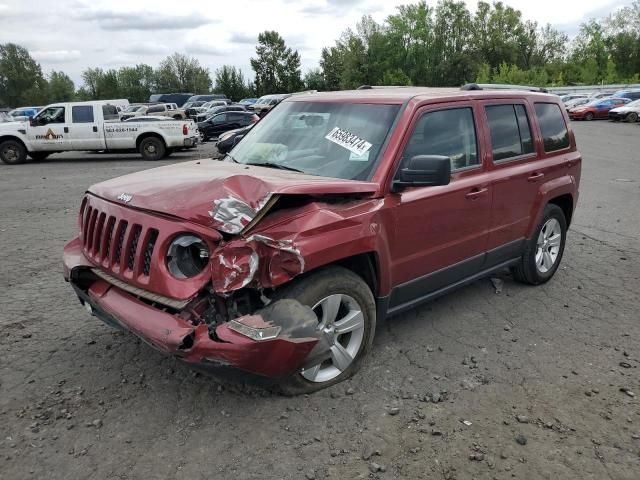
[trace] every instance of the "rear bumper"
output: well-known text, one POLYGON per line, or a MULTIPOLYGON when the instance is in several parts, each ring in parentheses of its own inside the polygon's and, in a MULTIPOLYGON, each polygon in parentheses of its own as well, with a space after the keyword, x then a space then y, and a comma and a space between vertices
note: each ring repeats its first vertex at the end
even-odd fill
POLYGON ((183 143, 185 148, 191 148, 196 146, 199 140, 199 136, 192 136, 194 137, 189 137, 184 139, 183 143))
POLYGON ((232 322, 221 323, 214 327, 192 321, 189 306, 180 312, 172 313, 156 308, 143 300, 99 278, 91 278, 88 261, 83 255, 76 242, 71 242, 65 248, 63 260, 65 279, 71 283, 80 301, 91 313, 108 325, 130 332, 163 353, 174 356, 194 366, 218 372, 222 369, 247 372, 256 375, 275 379, 288 376, 303 368, 306 361, 316 356, 312 351, 318 347, 318 335, 315 330, 317 319, 310 309, 293 300, 280 300, 253 314, 233 319, 237 323, 255 330, 276 326, 281 328, 276 337, 265 340, 255 340, 231 328, 232 322))

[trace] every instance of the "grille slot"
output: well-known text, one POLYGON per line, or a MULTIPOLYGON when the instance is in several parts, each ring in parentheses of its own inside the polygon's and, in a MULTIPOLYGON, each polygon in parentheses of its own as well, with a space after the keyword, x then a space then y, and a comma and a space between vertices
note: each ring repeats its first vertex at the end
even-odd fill
POLYGON ((104 258, 108 260, 110 255, 113 233, 115 225, 115 217, 111 216, 108 221, 106 229, 105 245, 104 250, 104 258))
POLYGON ((150 229, 146 246, 144 250, 143 261, 143 267, 142 271, 143 275, 148 276, 150 275, 151 261, 152 257, 158 235, 158 231, 155 229, 150 229))
POLYGON ((128 225, 128 221, 121 221, 119 229, 119 235, 117 241, 114 260, 113 264, 116 265, 120 263, 121 256, 126 232, 128 225))
POLYGON ((104 223, 106 217, 106 213, 100 213, 97 220, 96 227, 94 233, 93 252, 98 255, 101 254, 100 249, 102 238, 104 223))
POLYGON ((133 225, 133 236, 129 250, 127 260, 127 266, 129 270, 133 270, 135 265, 136 256, 136 252, 139 241, 141 234, 142 229, 140 225, 133 225))

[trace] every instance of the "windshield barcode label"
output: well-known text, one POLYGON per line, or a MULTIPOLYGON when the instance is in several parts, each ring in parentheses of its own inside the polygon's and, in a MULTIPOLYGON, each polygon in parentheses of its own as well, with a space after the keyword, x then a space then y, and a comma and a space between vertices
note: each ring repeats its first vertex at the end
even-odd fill
POLYGON ((367 152, 371 148, 372 144, 347 131, 340 129, 338 126, 333 129, 324 137, 328 140, 339 145, 360 156, 367 152))

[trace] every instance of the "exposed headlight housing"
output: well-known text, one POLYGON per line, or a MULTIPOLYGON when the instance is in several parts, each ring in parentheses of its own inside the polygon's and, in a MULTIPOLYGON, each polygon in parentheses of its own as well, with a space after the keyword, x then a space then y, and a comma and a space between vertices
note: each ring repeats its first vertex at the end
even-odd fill
POLYGON ((175 238, 169 246, 166 259, 169 272, 175 277, 180 279, 191 278, 196 276, 204 270, 209 261, 209 250, 207 245, 204 240, 194 235, 188 234, 182 234, 175 238))

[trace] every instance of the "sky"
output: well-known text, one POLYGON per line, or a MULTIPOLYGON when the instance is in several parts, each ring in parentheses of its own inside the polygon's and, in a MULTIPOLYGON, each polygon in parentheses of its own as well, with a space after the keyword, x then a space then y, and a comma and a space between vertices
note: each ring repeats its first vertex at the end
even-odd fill
MULTIPOLYGON (((246 77, 253 78, 249 60, 255 53, 258 32, 275 29, 282 35, 288 46, 298 50, 301 56, 303 72, 317 67, 322 48, 333 44, 346 28, 353 27, 363 15, 370 14, 379 22, 394 13, 398 5, 416 3, 409 0, 256 0, 191 1, 160 0, 0 0, 0 43, 14 42, 25 46, 41 65, 45 74, 53 70, 63 70, 80 86, 81 72, 88 67, 115 68, 144 62, 155 67, 165 57, 176 51, 194 56, 213 74, 216 68, 226 64, 241 68, 246 77)), ((524 19, 534 20, 541 24, 549 23, 571 36, 575 35, 581 23, 593 17, 603 17, 623 6, 630 4, 630 0, 504 0, 506 4, 522 11, 524 19)), ((471 10, 475 10, 477 0, 465 0, 471 10)), ((434 6, 438 0, 428 0, 434 6)))

